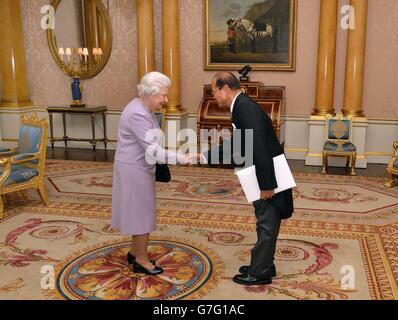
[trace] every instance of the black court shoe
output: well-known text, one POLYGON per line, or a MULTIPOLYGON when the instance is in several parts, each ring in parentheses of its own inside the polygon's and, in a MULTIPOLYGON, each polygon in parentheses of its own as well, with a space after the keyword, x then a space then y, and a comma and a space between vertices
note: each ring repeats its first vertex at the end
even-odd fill
MULTIPOLYGON (((128 264, 133 264, 135 261, 136 257, 129 252, 128 252, 127 256, 128 264)), ((154 266, 156 262, 153 260, 149 260, 154 266)))
POLYGON ((134 261, 133 265, 133 269, 134 273, 143 273, 149 275, 157 275, 163 273, 163 269, 159 267, 155 266, 154 269, 148 269, 134 261))
MULTIPOLYGON (((242 266, 239 268, 239 272, 242 274, 247 275, 249 270, 249 266, 242 266)), ((276 275, 276 268, 274 264, 273 264, 271 268, 270 273, 271 277, 275 277, 276 275)))
POLYGON ((249 275, 239 274, 237 275, 235 275, 233 279, 234 282, 239 284, 248 286, 255 285, 263 285, 270 284, 272 283, 272 279, 271 276, 258 277, 249 275))
POLYGON ((128 264, 133 264, 135 261, 135 256, 133 255, 129 252, 128 251, 127 256, 128 264))

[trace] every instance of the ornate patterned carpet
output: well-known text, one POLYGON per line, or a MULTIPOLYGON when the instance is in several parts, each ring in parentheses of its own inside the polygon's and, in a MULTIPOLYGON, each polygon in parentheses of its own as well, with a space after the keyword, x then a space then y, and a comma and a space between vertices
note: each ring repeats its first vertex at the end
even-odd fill
POLYGON ((279 299, 345 300, 350 299, 398 299, 398 188, 387 189, 383 187, 384 180, 375 178, 294 173, 298 187, 294 193, 296 210, 293 218, 283 222, 277 246, 276 260, 277 274, 271 285, 246 287, 235 284, 231 280, 240 266, 248 263, 251 249, 256 240, 253 208, 246 201, 233 170, 200 168, 172 167, 172 183, 158 185, 158 230, 151 235, 150 254, 166 271, 157 277, 134 274, 127 266, 126 255, 130 241, 110 227, 111 203, 112 163, 104 163, 49 160, 47 166, 47 186, 51 203, 49 207, 42 206, 35 191, 29 192, 30 201, 17 194, 7 196, 6 218, 0 222, 0 299, 279 299))

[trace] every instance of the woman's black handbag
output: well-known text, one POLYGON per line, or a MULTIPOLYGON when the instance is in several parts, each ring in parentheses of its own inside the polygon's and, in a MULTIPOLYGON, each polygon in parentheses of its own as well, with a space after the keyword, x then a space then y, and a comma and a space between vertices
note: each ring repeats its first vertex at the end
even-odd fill
POLYGON ((170 171, 167 164, 162 164, 156 163, 156 171, 155 175, 156 177, 156 181, 161 182, 168 182, 171 180, 171 176, 170 171))

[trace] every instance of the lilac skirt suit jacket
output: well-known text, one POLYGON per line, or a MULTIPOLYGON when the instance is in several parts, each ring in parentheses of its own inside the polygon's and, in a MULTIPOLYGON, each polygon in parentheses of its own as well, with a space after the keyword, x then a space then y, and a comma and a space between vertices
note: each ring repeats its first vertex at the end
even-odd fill
POLYGON ((163 136, 156 118, 144 104, 140 98, 136 98, 127 105, 121 115, 118 133, 118 140, 114 164, 112 198, 112 226, 121 230, 122 235, 138 235, 150 233, 156 229, 155 163, 186 164, 185 155, 164 150, 162 146, 163 136))

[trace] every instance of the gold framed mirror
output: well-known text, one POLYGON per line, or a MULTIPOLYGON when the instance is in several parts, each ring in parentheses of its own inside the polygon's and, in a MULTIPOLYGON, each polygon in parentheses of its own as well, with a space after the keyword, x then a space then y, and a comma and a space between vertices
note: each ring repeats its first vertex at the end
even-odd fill
POLYGON ((72 77, 78 77, 82 79, 89 79, 101 72, 106 65, 110 57, 112 46, 112 28, 107 10, 102 0, 52 0, 51 3, 55 11, 55 29, 47 29, 47 39, 52 54, 59 67, 67 74, 72 77))

